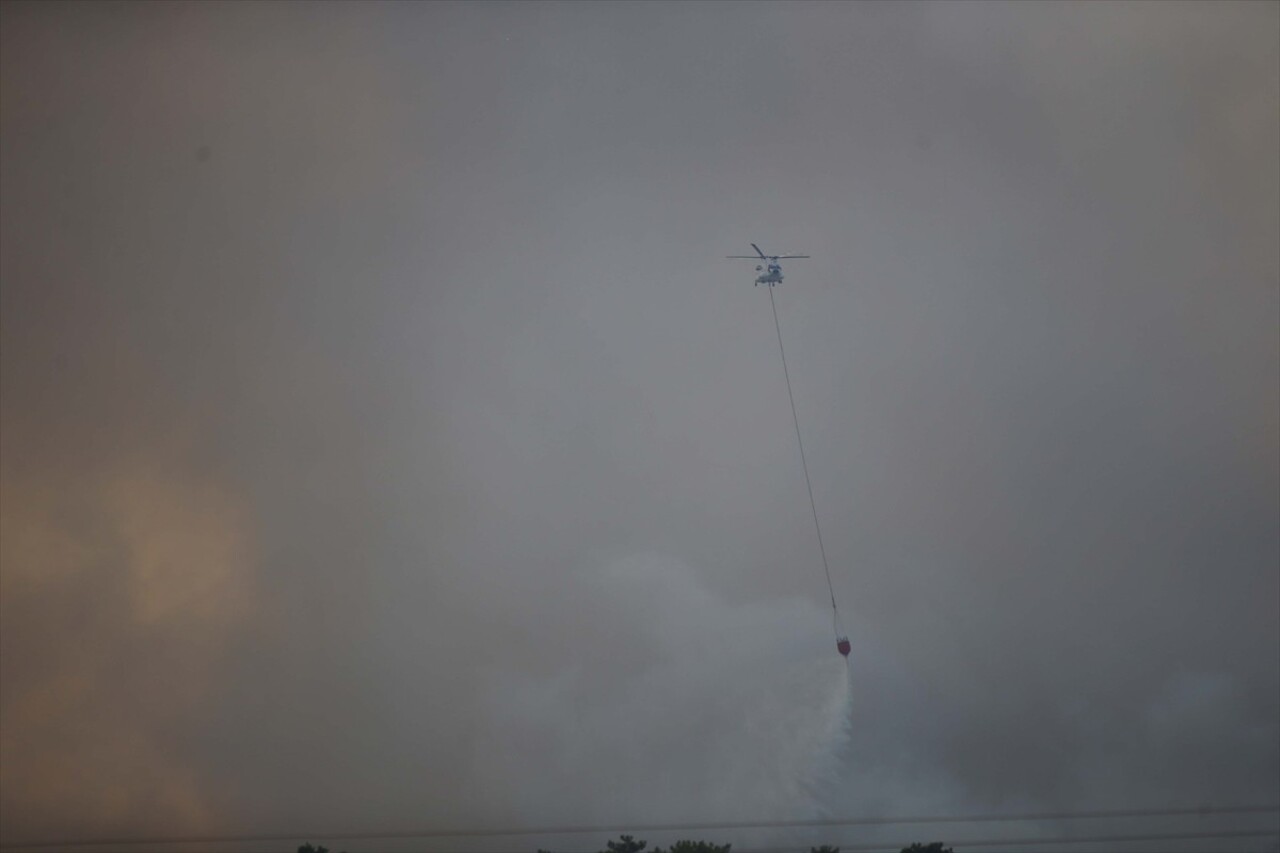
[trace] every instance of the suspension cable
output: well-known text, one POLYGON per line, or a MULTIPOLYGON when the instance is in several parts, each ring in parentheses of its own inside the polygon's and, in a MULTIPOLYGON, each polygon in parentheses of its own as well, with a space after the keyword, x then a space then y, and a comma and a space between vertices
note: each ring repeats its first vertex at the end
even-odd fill
POLYGON ((795 403, 786 362, 779 320, 773 293, 774 287, 768 287, 787 389, 802 463, 803 470, 825 575, 828 585, 833 612, 838 612, 827 558, 821 534, 819 519, 804 451, 795 403))

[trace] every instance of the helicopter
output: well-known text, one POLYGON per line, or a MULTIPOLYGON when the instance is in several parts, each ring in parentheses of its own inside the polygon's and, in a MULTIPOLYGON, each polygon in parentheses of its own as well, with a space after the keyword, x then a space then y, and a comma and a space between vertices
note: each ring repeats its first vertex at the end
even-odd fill
POLYGON ((809 258, 809 255, 789 254, 773 256, 767 255, 755 244, 751 243, 752 248, 756 250, 757 256, 725 256, 732 259, 746 259, 759 260, 765 263, 756 265, 756 271, 762 273, 755 281, 755 285, 765 284, 771 287, 782 282, 784 278, 779 261, 783 259, 809 258))

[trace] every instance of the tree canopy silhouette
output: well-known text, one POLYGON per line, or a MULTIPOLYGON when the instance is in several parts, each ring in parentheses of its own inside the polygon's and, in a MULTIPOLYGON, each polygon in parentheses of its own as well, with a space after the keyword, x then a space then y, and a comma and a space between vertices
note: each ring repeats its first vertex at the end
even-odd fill
MULTIPOLYGON (((655 847, 648 853, 731 853, 731 844, 720 845, 705 841, 679 840, 666 849, 655 847)), ((617 841, 606 841, 606 849, 598 853, 641 853, 647 849, 647 842, 628 835, 621 835, 617 841)), ((942 842, 933 842, 928 844, 914 843, 908 847, 902 848, 901 853, 954 853, 953 848, 944 846, 942 842)), ((839 847, 826 845, 809 848, 811 853, 840 853, 839 847)), ((314 851, 299 849, 298 853, 312 853, 314 851)), ((552 853, 540 848, 536 853, 552 853)), ((322 848, 314 853, 328 853, 322 848)))
MULTIPOLYGON (((718 845, 703 841, 680 840, 674 843, 665 853, 729 853, 730 853, 731 844, 718 845)), ((661 848, 656 848, 654 853, 664 853, 661 848)))
MULTIPOLYGON (((639 853, 647 847, 647 842, 635 839, 629 835, 620 835, 618 842, 608 841, 606 843, 607 853, 639 853)), ((601 853, 606 853, 606 851, 601 851, 601 853)))

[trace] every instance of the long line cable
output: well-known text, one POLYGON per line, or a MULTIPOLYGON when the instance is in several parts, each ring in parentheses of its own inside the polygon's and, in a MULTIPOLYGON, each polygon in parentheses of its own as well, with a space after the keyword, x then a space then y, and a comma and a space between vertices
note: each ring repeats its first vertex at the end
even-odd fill
POLYGON ((773 286, 768 287, 782 363, 802 464, 807 489, 825 575, 828 584, 833 613, 838 613, 827 557, 821 534, 819 519, 804 451, 796 407, 789 377, 776 305, 773 293, 773 286))
POLYGON ((1140 818, 1201 817, 1254 814, 1274 814, 1280 811, 1280 804, 1241 804, 1241 805, 1084 811, 1073 812, 1051 811, 1042 812, 868 817, 849 817, 829 819, 691 822, 510 827, 489 829, 467 828, 384 831, 321 832, 307 831, 290 833, 109 837, 0 843, 0 850, 7 851, 113 845, 124 846, 235 843, 307 839, 324 840, 371 840, 563 835, 578 834, 609 834, 620 832, 702 831, 720 829, 781 829, 858 826, 1039 822, 1046 821, 1140 818))

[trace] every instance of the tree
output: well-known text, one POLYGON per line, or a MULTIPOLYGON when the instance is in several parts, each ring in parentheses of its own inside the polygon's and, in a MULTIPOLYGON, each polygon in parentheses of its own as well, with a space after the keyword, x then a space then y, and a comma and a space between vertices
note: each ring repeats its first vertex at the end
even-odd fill
MULTIPOLYGON (((704 841, 680 840, 665 850, 660 847, 656 847, 648 853, 731 853, 731 844, 719 845, 704 841)), ((610 841, 606 842, 607 849, 598 853, 638 853, 645 850, 647 842, 643 840, 638 840, 628 835, 621 835, 618 841, 610 841)), ((539 848, 537 853, 551 853, 551 851, 539 848)), ((828 851, 828 853, 838 853, 838 851, 828 851)), ((298 853, 305 853, 300 849, 298 853)))
POLYGON ((902 848, 901 853, 955 853, 952 847, 944 847, 943 842, 933 842, 926 845, 918 843, 914 843, 908 847, 902 848))
MULTIPOLYGON (((703 841, 681 840, 674 843, 665 853, 729 853, 730 853, 731 844, 718 845, 703 841)), ((662 848, 655 848, 654 853, 664 853, 662 848)))

